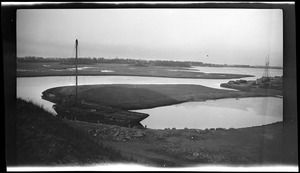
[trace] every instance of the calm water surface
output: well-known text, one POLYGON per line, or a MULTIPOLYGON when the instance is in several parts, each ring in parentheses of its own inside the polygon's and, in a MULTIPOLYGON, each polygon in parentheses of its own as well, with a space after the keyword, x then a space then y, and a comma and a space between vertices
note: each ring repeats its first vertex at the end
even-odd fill
POLYGON ((169 128, 177 128, 182 129, 186 127, 191 128, 198 128, 202 129, 209 128, 216 128, 220 127, 225 128, 235 127, 233 128, 248 127, 267 124, 282 121, 283 109, 283 103, 281 98, 262 97, 260 98, 244 98, 236 100, 237 99, 227 99, 211 100, 204 102, 190 102, 174 105, 155 108, 152 109, 136 110, 138 112, 147 113, 151 115, 140 123, 150 128, 158 129, 169 128))
MULTIPOLYGON (((150 128, 162 128, 169 127, 182 128, 186 127, 190 128, 231 127, 245 127, 266 124, 278 121, 282 121, 282 99, 278 98, 246 98, 238 100, 230 99, 222 99, 213 101, 199 102, 191 102, 175 105, 143 110, 136 110, 136 111, 148 113, 151 115, 141 123, 150 128)), ((74 85, 75 81, 75 77, 69 76, 58 76, 54 77, 31 77, 17 78, 17 97, 32 101, 37 104, 42 105, 44 109, 54 114, 56 114, 52 107, 53 103, 41 99, 41 93, 45 90, 53 87, 74 85)), ((126 76, 79 76, 79 85, 100 84, 189 84, 202 85, 214 88, 221 88, 219 83, 224 83, 230 81, 227 79, 223 80, 211 79, 186 79, 168 78, 148 77, 126 76)), ((247 80, 254 80, 261 77, 265 69, 239 68, 194 67, 191 69, 211 73, 230 73, 255 75, 255 77, 243 78, 247 80)), ((282 70, 274 69, 270 69, 270 76, 282 76, 282 70)))
MULTIPOLYGON (((251 80, 255 80, 262 77, 264 73, 264 69, 262 68, 247 68, 229 67, 193 67, 189 69, 195 70, 199 70, 200 72, 211 73, 221 73, 236 74, 253 75, 256 77, 252 77, 240 78, 242 79, 251 80)), ((282 76, 283 74, 283 70, 281 69, 269 69, 269 76, 282 76)), ((232 80, 236 80, 238 79, 234 79, 232 80)))

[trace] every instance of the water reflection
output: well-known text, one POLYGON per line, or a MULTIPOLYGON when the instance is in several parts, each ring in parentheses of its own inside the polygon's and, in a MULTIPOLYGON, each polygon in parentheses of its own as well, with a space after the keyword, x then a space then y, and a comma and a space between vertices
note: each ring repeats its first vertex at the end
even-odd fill
MULTIPOLYGON (((189 69, 194 70, 198 70, 199 72, 212 73, 216 73, 235 74, 252 75, 255 77, 250 77, 242 78, 240 79, 251 80, 255 80, 262 77, 264 73, 264 69, 262 68, 249 68, 231 67, 199 67, 195 66, 189 69)), ((269 76, 282 76, 283 74, 283 70, 281 69, 269 69, 269 76)))
POLYGON ((138 112, 147 113, 151 115, 146 119, 141 122, 143 125, 147 125, 148 128, 160 129, 167 128, 196 128, 219 128, 217 127, 228 128, 232 127, 236 128, 256 126, 282 121, 283 108, 282 105, 282 98, 267 97, 265 98, 243 98, 238 100, 234 99, 220 99, 215 101, 211 100, 204 102, 189 102, 176 105, 154 108, 152 109, 136 110, 138 112))

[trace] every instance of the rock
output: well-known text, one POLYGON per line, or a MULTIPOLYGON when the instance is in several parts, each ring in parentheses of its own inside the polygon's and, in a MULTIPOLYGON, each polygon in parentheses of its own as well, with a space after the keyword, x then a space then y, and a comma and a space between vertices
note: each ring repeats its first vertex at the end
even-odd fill
POLYGON ((204 131, 202 130, 196 129, 197 134, 198 133, 202 133, 204 131))
POLYGON ((117 137, 119 134, 119 132, 117 132, 112 136, 117 137))
POLYGON ((137 137, 141 137, 145 136, 145 133, 141 131, 136 131, 134 135, 132 136, 137 137))
POLYGON ((159 134, 158 138, 161 139, 163 139, 163 134, 159 134))
POLYGON ((198 157, 200 154, 198 152, 194 152, 193 155, 194 157, 198 157))
POLYGON ((126 139, 130 140, 132 138, 128 135, 126 135, 125 138, 126 139))

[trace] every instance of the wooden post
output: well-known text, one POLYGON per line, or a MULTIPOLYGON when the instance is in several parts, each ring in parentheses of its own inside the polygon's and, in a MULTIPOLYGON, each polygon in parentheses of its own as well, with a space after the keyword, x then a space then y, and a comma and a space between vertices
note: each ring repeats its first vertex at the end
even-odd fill
POLYGON ((78 73, 77 75, 78 71, 78 66, 77 68, 78 64, 77 62, 78 54, 78 41, 76 38, 75 45, 76 51, 75 62, 76 68, 75 72, 76 78, 76 86, 75 101, 75 106, 77 103, 77 91, 78 79, 78 75, 77 77, 78 73))

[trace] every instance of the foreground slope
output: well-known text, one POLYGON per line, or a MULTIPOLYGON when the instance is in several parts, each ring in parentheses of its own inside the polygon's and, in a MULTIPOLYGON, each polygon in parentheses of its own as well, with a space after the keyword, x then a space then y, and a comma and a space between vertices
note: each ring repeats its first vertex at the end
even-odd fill
POLYGON ((185 166, 209 164, 249 165, 274 164, 297 164, 297 139, 291 137, 289 141, 285 141, 285 135, 297 133, 297 127, 296 123, 282 122, 262 126, 237 129, 224 129, 220 128, 214 129, 168 129, 164 130, 146 129, 136 129, 107 125, 57 119, 39 107, 30 103, 21 100, 17 100, 17 141, 16 152, 18 165, 84 165, 94 163, 101 163, 132 162, 157 166, 185 166), (286 154, 286 146, 290 148, 286 154))
POLYGON ((18 99, 17 102, 16 147, 17 148, 16 155, 17 165, 40 165, 83 164, 102 163, 124 161, 125 159, 121 157, 120 153, 108 147, 104 147, 101 143, 95 143, 81 132, 74 129, 61 120, 56 118, 51 114, 45 111, 41 108, 31 103, 18 99))

